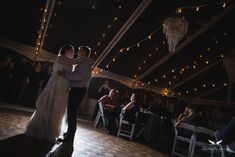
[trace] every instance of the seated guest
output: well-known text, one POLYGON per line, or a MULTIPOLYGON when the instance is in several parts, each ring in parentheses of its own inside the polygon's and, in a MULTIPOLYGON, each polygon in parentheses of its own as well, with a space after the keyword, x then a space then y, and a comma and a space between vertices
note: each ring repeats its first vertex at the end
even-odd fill
POLYGON ((226 146, 227 151, 232 152, 230 153, 235 153, 235 133, 234 135, 235 129, 235 115, 222 129, 218 132, 216 136, 218 141, 222 140, 223 142, 223 144, 227 144, 226 146))
POLYGON ((137 109, 135 94, 132 94, 131 99, 130 97, 130 101, 123 109, 123 113, 124 119, 128 121, 130 124, 134 123, 136 118, 135 115, 135 114, 137 110, 136 107, 137 109))
MULTIPOLYGON (((111 89, 109 86, 109 82, 108 81, 104 81, 106 82, 100 87, 98 91, 98 95, 97 99, 99 99, 103 97, 104 95, 108 95, 111 89)), ((97 103, 93 114, 92 120, 94 121, 96 117, 99 110, 99 106, 97 101, 97 103)))
POLYGON ((182 123, 187 123, 194 124, 195 118, 196 120, 197 114, 196 109, 191 106, 187 106, 185 109, 185 111, 179 115, 180 116, 176 119, 175 126, 176 127, 180 126, 182 123))
POLYGON ((117 94, 117 92, 113 89, 111 89, 109 93, 109 95, 106 95, 99 99, 98 102, 101 102, 103 106, 104 112, 105 124, 105 129, 107 132, 108 133, 114 133, 115 130, 116 132, 115 120, 118 116, 118 112, 117 112, 120 105, 118 100, 116 96, 117 94))

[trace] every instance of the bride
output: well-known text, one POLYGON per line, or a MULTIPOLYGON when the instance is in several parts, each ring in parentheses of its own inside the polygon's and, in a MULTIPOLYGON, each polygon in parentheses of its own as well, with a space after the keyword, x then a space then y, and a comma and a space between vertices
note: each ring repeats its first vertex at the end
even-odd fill
POLYGON ((47 140, 51 142, 55 142, 57 136, 59 136, 62 122, 66 107, 67 107, 69 95, 69 81, 65 78, 57 74, 57 71, 66 70, 69 74, 72 70, 72 64, 78 64, 82 61, 79 59, 73 59, 74 49, 73 45, 64 45, 60 50, 57 58, 54 63, 53 68, 53 73, 48 82, 46 86, 38 98, 36 104, 37 110, 33 114, 31 118, 26 127, 25 135, 35 137, 38 139, 43 139, 47 140))

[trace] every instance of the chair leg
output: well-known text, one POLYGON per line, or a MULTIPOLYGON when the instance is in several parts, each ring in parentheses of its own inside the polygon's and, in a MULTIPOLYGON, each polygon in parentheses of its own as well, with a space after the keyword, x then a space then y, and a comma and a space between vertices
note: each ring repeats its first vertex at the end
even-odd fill
MULTIPOLYGON (((189 147, 192 147, 188 149, 190 150, 189 153, 190 157, 193 157, 194 155, 195 148, 195 144, 192 144, 192 146, 189 147)), ((190 144, 190 145, 191 145, 191 144, 190 144)))
POLYGON ((100 110, 97 114, 97 115, 94 122, 94 127, 97 127, 98 121, 99 123, 100 115, 100 110))
POLYGON ((176 139, 175 137, 172 149, 171 157, 175 156, 174 155, 176 144, 176 139))
POLYGON ((133 138, 133 137, 135 129, 135 125, 133 123, 132 125, 130 138, 131 141, 133 138))
POLYGON ((120 122, 117 135, 119 138, 120 134, 120 133, 122 125, 121 120, 120 122))

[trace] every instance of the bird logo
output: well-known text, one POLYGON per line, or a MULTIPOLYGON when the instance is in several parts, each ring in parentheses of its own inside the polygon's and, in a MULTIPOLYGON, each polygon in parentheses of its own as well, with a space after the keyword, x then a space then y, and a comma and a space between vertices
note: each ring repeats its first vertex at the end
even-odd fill
POLYGON ((215 146, 218 146, 221 142, 222 144, 222 140, 216 141, 217 142, 209 140, 208 139, 209 143, 210 143, 215 146))

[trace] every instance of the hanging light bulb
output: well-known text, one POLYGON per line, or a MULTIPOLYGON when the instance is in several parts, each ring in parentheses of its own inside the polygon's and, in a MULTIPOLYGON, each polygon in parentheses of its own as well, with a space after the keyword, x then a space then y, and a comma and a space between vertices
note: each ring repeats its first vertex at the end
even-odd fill
POLYGON ((197 91, 197 88, 195 88, 194 91, 197 91))
POLYGON ((196 11, 199 11, 200 7, 198 7, 200 6, 196 7, 196 11))
POLYGON ((224 83, 224 86, 227 86, 227 83, 224 83))
POLYGON ((100 72, 104 71, 102 70, 101 68, 100 72))
POLYGON ((214 87, 215 87, 215 84, 211 85, 214 87))
POLYGON ((206 86, 204 83, 203 85, 204 89, 206 86))
POLYGON ((140 47, 140 44, 138 42, 137 47, 140 47))
POLYGON ((152 83, 148 82, 149 85, 152 83))
POLYGON ((209 64, 209 61, 205 61, 206 64, 209 64))
POLYGON ((224 9, 226 7, 226 3, 224 1, 223 6, 224 9))
POLYGON ((159 81, 157 80, 159 79, 155 79, 155 82, 159 81))
POLYGON ((107 65, 106 68, 109 68, 109 65, 107 65))
POLYGON ((179 7, 176 11, 177 13, 181 13, 182 11, 181 7, 180 9, 179 7))
POLYGON ((115 62, 116 60, 114 57, 112 61, 115 62))
POLYGON ((139 70, 141 70, 141 67, 138 67, 139 70))
POLYGON ((222 58, 224 58, 224 55, 222 54, 219 56, 222 58))
POLYGON ((188 92, 190 91, 186 91, 186 94, 190 93, 188 92))
POLYGON ((149 56, 150 57, 153 55, 150 53, 149 56))
POLYGON ((129 51, 129 48, 125 49, 128 51, 129 51))
POLYGON ((151 39, 151 35, 149 35, 148 38, 151 39))
POLYGON ((144 59, 143 63, 145 64, 146 62, 144 59))

